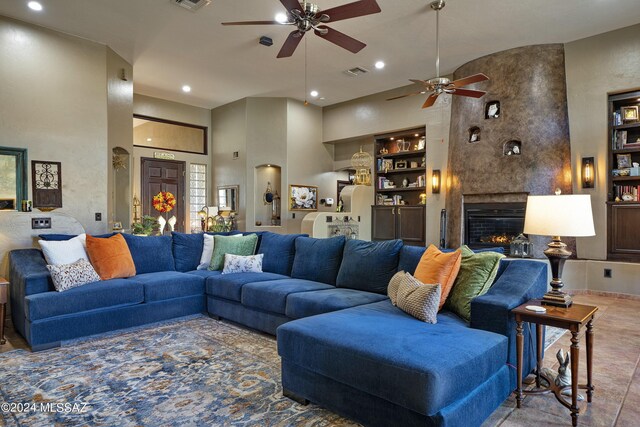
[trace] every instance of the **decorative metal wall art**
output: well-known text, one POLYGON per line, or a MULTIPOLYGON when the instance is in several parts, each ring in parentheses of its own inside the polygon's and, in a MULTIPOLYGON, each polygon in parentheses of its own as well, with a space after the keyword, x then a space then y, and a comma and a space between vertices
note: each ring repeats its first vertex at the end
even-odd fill
POLYGON ((38 161, 34 160, 31 162, 32 172, 32 182, 33 206, 42 211, 48 211, 62 207, 62 190, 61 167, 61 162, 38 161))

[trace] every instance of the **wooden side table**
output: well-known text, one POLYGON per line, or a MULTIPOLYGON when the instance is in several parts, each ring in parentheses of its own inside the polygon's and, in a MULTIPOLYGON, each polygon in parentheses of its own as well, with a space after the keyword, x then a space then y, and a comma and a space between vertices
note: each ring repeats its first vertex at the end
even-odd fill
POLYGON ((592 381, 593 333, 593 320, 598 307, 585 305, 575 304, 568 308, 545 306, 547 310, 544 314, 525 309, 526 305, 535 305, 540 306, 540 300, 532 300, 512 310, 516 319, 517 374, 517 388, 515 392, 518 408, 520 408, 524 394, 538 394, 553 393, 559 402, 569 409, 571 413, 573 426, 577 426, 578 416, 587 406, 581 408, 577 406, 578 389, 587 389, 587 403, 591 402, 594 389, 592 381), (565 400, 562 393, 568 386, 561 387, 556 385, 554 381, 541 373, 543 343, 542 334, 544 325, 571 330, 572 335, 570 351, 571 375, 571 403, 565 400), (536 389, 525 391, 522 388, 523 351, 523 321, 536 324, 537 340, 536 389), (586 324, 586 347, 587 381, 586 385, 578 385, 579 352, 579 334, 581 326, 586 324), (550 385, 546 388, 541 388, 540 380, 542 377, 550 385))
POLYGON ((5 326, 6 306, 8 298, 8 288, 9 282, 1 276, 0 279, 0 345, 5 344, 6 342, 4 334, 5 326))

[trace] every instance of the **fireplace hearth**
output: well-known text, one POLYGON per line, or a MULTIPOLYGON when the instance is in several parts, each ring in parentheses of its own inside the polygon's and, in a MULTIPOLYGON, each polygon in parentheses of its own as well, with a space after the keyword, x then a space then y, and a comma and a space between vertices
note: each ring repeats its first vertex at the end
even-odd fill
POLYGON ((508 256, 511 241, 523 232, 525 211, 526 203, 465 203, 464 208, 464 243, 472 249, 477 249, 491 247, 503 247, 508 256))

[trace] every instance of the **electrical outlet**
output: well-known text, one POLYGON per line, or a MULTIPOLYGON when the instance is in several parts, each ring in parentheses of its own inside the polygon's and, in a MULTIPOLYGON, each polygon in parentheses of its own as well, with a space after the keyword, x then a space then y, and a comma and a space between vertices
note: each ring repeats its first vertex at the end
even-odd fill
POLYGON ((95 213, 95 221, 102 221, 102 217, 101 213, 95 213))
POLYGON ((51 227, 51 218, 46 217, 48 218, 32 218, 31 223, 32 221, 32 229, 50 229, 51 227))
POLYGON ((604 277, 607 278, 612 278, 612 270, 610 269, 605 268, 604 271, 604 277))

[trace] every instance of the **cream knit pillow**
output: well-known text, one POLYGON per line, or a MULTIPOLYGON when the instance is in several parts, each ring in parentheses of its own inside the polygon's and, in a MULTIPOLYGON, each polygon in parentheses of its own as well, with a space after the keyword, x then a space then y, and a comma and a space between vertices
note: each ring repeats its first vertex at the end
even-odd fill
POLYGON ((434 324, 437 323, 437 316, 441 293, 441 284, 424 284, 407 273, 399 285, 397 293, 397 305, 400 309, 414 317, 425 322, 434 324))

